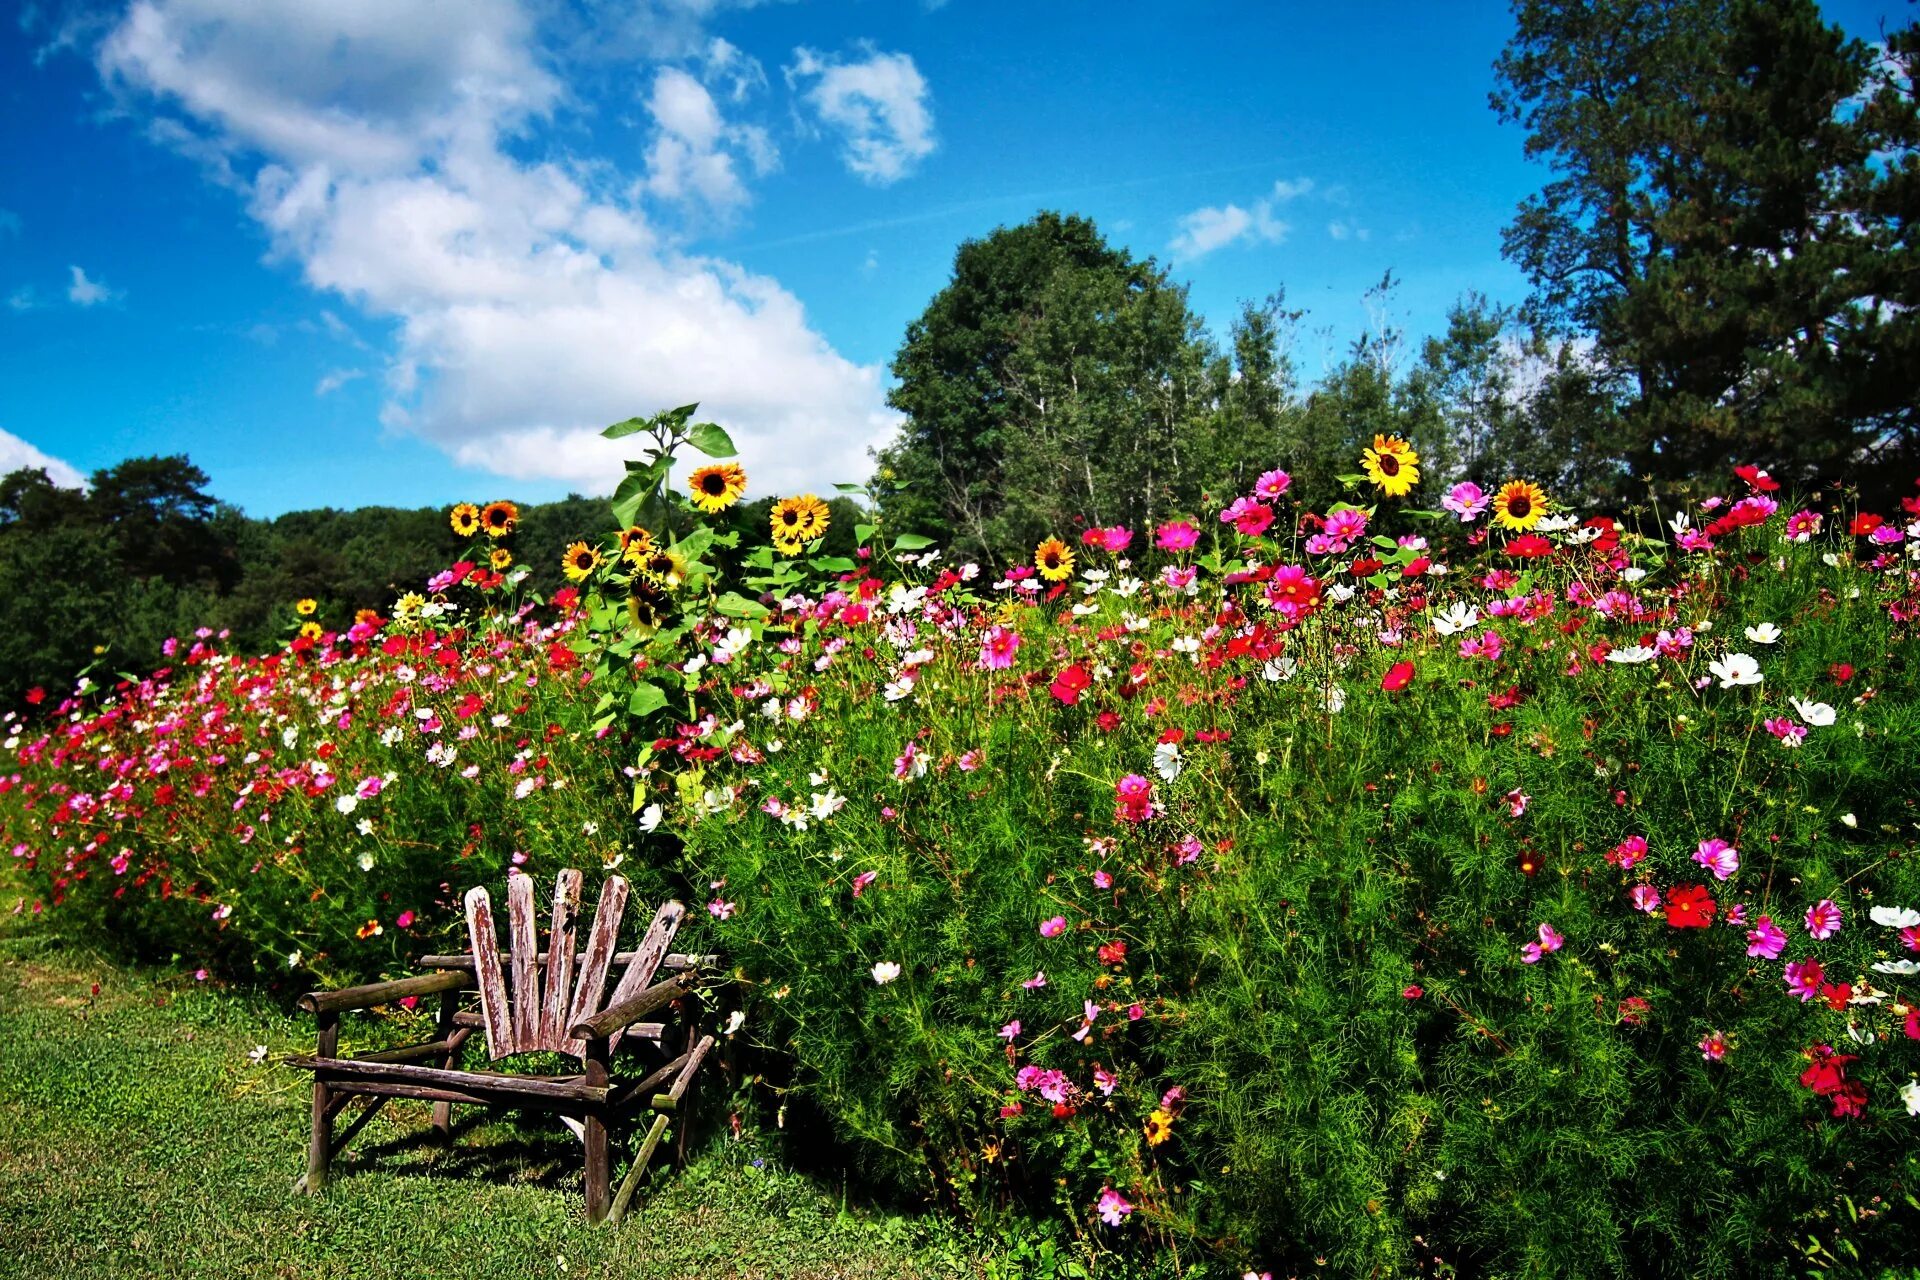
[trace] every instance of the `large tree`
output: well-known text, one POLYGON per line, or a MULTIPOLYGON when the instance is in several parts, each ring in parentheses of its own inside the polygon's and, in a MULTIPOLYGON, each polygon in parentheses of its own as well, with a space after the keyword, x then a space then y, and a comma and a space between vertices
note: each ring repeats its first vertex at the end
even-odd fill
POLYGON ((1913 304, 1919 300, 1909 227, 1914 205, 1911 36, 1897 37, 1883 61, 1823 19, 1812 0, 1516 0, 1516 33, 1498 63, 1494 108, 1528 128, 1527 154, 1552 166, 1554 178, 1522 205, 1504 247, 1533 279, 1535 318, 1592 336, 1596 364, 1621 396, 1624 411, 1615 444, 1635 474, 1678 479, 1723 466, 1729 458, 1759 461, 1798 481, 1834 476, 1913 450, 1916 430, 1913 304))

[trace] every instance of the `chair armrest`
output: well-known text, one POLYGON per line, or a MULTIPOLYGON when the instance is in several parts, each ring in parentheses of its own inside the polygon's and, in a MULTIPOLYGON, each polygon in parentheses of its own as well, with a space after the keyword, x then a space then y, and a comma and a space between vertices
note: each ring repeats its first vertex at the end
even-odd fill
POLYGON ((302 1009, 315 1014, 334 1013, 392 1002, 408 996, 422 996, 456 990, 471 983, 471 975, 456 969, 437 973, 328 991, 309 992, 300 997, 297 1003, 302 1009))
POLYGON ((587 1019, 576 1022, 570 1029, 570 1035, 581 1040, 605 1039, 639 1021, 652 1012, 695 988, 700 980, 696 971, 688 970, 647 988, 638 994, 587 1019))

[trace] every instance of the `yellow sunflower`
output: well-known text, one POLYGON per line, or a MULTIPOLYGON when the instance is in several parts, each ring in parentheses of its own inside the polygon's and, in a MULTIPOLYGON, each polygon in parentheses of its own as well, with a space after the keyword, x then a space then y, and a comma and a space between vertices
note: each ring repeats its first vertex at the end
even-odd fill
POLYGON ((316 622, 308 621, 301 624, 299 630, 299 636, 311 640, 319 640, 323 633, 323 628, 316 622))
POLYGON ((706 465, 695 469, 689 477, 688 486, 695 506, 706 513, 717 513, 732 505, 744 494, 747 483, 746 473, 738 464, 728 462, 706 465))
POLYGON ((314 598, 301 598, 295 605, 296 613, 302 617, 311 617, 317 611, 318 603, 314 598))
POLYGON ((461 503, 452 507, 450 515, 450 524, 452 529, 459 537, 470 538, 476 535, 481 527, 481 513, 478 507, 470 503, 461 503))
POLYGON ((1376 435, 1372 447, 1363 452, 1362 467, 1369 481, 1390 497, 1401 497, 1410 492, 1419 481, 1419 458, 1410 445, 1399 437, 1376 435))
POLYGON ((639 564, 638 574, 655 588, 670 590, 676 589, 686 581, 688 570, 687 562, 681 554, 670 548, 657 548, 639 564))
POLYGON ((770 519, 772 538, 777 548, 790 554, 797 553, 801 545, 824 535, 830 522, 830 511, 826 504, 814 494, 806 494, 781 500, 773 507, 770 519))
POLYGON ((1503 485, 1493 500, 1492 511, 1495 522, 1508 530, 1525 531, 1535 527, 1546 513, 1550 501, 1544 491, 1530 481, 1512 480, 1503 485))
POLYGON ((1157 1146, 1166 1142, 1171 1136, 1173 1117, 1166 1109, 1156 1109, 1149 1116, 1143 1126, 1146 1138, 1150 1146, 1157 1146))
POLYGON ((489 553, 489 565, 495 572, 503 572, 513 565, 513 556, 510 550, 504 547, 496 547, 489 553))
POLYGON ((659 626, 667 610, 668 597, 661 591, 643 579, 636 579, 632 584, 627 606, 631 625, 644 636, 652 634, 659 626))
POLYGON ((1070 548, 1058 538, 1048 538, 1038 545, 1034 554, 1034 564, 1042 578, 1050 582, 1061 582, 1070 577, 1074 569, 1074 555, 1070 548))
POLYGON ((498 500, 487 504, 481 513, 481 523, 487 535, 492 538, 500 538, 512 533, 516 527, 519 515, 517 507, 512 501, 498 500))
POLYGON ((600 551, 583 541, 577 541, 569 546, 563 556, 563 571, 568 581, 582 582, 604 563, 600 551))
POLYGON ((620 535, 620 547, 623 558, 637 567, 655 550, 655 541, 650 531, 641 526, 636 525, 623 530, 620 535))

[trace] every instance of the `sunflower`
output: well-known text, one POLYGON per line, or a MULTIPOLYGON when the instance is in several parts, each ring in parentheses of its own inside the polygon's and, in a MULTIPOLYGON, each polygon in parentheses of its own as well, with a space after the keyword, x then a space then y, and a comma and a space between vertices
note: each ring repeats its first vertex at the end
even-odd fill
POLYGON ((669 600, 663 592, 642 579, 636 579, 632 585, 627 607, 632 627, 648 636, 659 627, 669 600))
POLYGON ((656 548, 638 566, 639 575, 650 585, 657 589, 674 590, 685 583, 688 571, 686 560, 681 554, 670 548, 656 548))
POLYGON ((487 504, 481 513, 481 523, 488 536, 496 539, 512 533, 516 527, 519 516, 518 508, 512 501, 498 500, 487 504))
POLYGON ((1549 501, 1543 490, 1529 481, 1513 480, 1503 485, 1492 502, 1493 519, 1504 528, 1515 531, 1524 531, 1533 528, 1545 516, 1549 501))
POLYGON ((563 571, 568 581, 582 582, 603 564, 601 552, 583 541, 577 541, 568 547, 563 556, 563 571))
POLYGON ((1173 1117, 1166 1109, 1156 1109, 1149 1116, 1143 1126, 1146 1138, 1150 1146, 1157 1146, 1163 1144, 1171 1137, 1173 1117))
POLYGON ((1062 582, 1072 575, 1074 567, 1074 555, 1067 545, 1057 538, 1050 537, 1039 544, 1034 553, 1035 566, 1042 578, 1050 582, 1062 582))
POLYGON ((777 548, 790 554, 797 553, 803 543, 812 541, 824 535, 830 522, 830 509, 816 495, 806 494, 781 500, 772 508, 771 519, 772 538, 777 548))
POLYGON ((635 525, 624 530, 619 534, 621 552, 624 559, 637 566, 643 563, 648 556, 655 550, 656 544, 651 532, 642 526, 635 525))
POLYGON ((462 538, 470 538, 476 535, 481 527, 481 513, 478 507, 470 503, 461 503, 452 507, 450 515, 450 525, 454 533, 462 538))
POLYGON ((705 465, 694 470, 689 477, 688 486, 695 506, 706 513, 716 513, 729 507, 744 494, 747 483, 746 472, 737 464, 729 462, 705 465))
POLYGON ((299 630, 299 634, 302 638, 319 641, 323 633, 323 628, 316 622, 308 621, 301 624, 299 630))
POLYGON ((426 603, 424 598, 419 593, 409 592, 401 596, 396 600, 393 611, 395 619, 405 621, 418 616, 426 603))
POLYGON ((513 556, 510 550, 504 547, 496 547, 489 553, 489 565, 495 572, 503 572, 513 565, 513 556))
POLYGON ((312 598, 301 598, 295 605, 296 614, 304 618, 314 615, 318 607, 317 601, 312 598))
POLYGON ((1362 465, 1367 478, 1388 497, 1400 497, 1410 492, 1419 481, 1419 458, 1410 445, 1399 437, 1376 435, 1372 447, 1363 452, 1362 465))

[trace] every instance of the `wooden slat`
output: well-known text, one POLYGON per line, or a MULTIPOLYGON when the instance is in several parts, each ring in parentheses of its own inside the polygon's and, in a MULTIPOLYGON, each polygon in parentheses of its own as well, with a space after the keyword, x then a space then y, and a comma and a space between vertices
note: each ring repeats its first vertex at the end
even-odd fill
POLYGON ((570 1009, 576 924, 581 900, 582 876, 577 869, 559 871, 556 881, 548 945, 544 995, 540 1008, 538 1040, 542 1048, 562 1050, 568 1039, 566 1023, 570 1009))
POLYGON ((604 882, 563 1030, 569 1033, 569 1037, 558 1049, 578 1057, 584 1053, 584 1042, 571 1037, 570 1027, 599 1011, 609 968, 616 955, 618 933, 629 894, 629 884, 620 876, 609 876, 604 882))
POLYGON ((696 981, 693 975, 681 974, 653 985, 635 996, 609 1005, 608 1009, 572 1027, 574 1034, 585 1041, 606 1037, 610 1042, 625 1028, 651 1012, 686 994, 696 981))
POLYGON ((538 961, 539 949, 532 878, 524 874, 514 874, 508 880, 512 986, 511 992, 513 1036, 517 1050, 524 1052, 540 1047, 541 992, 538 961))
POLYGON ((407 996, 419 996, 455 990, 466 984, 465 976, 456 972, 441 972, 408 978, 329 991, 308 992, 299 998, 298 1003, 301 1008, 313 1013, 331 1013, 394 1002, 407 996))
POLYGON ((605 1085, 592 1085, 580 1077, 545 1078, 482 1072, 449 1070, 405 1064, 346 1059, 301 1058, 290 1060, 289 1065, 314 1071, 319 1078, 351 1089, 360 1082, 423 1086, 574 1103, 603 1103, 609 1091, 605 1085))
MULTIPOLYGON (((618 985, 608 1001, 609 1008, 631 999, 647 989, 684 915, 685 909, 681 903, 671 900, 661 905, 649 926, 633 959, 627 966, 618 985)), ((621 1037, 617 1031, 610 1038, 609 1049, 616 1048, 621 1037)))
POLYGON ((475 981, 479 991, 483 1024, 487 1034, 489 1057, 496 1060, 516 1052, 513 1027, 488 894, 484 887, 474 887, 464 898, 471 950, 476 960, 475 981))
MULTIPOLYGON (((639 1039, 654 1041, 662 1041, 665 1037, 665 1026, 661 1023, 637 1023, 627 1029, 626 1035, 639 1039)), ((453 1022, 455 1026, 464 1028, 483 1029, 486 1024, 483 1015, 476 1012, 462 1011, 454 1015, 453 1022)), ((563 1049, 559 1051, 571 1053, 571 1049, 563 1049)))
POLYGON ((689 1056, 689 1060, 680 1072, 668 1093, 655 1096, 651 1101, 652 1108, 659 1112, 670 1112, 677 1109, 701 1063, 715 1043, 713 1036, 707 1034, 689 1056))
MULTIPOLYGON (((471 954, 464 953, 456 955, 427 954, 419 957, 415 962, 418 967, 426 969, 471 971, 475 966, 471 954)), ((660 967, 672 971, 698 967, 711 967, 720 963, 718 954, 694 954, 671 952, 664 959, 660 967)), ((633 951, 620 951, 611 958, 616 966, 630 963, 638 953, 633 951)), ((576 972, 585 959, 584 951, 576 951, 574 957, 576 972)), ((549 963, 549 953, 542 951, 538 961, 543 967, 549 963)), ((504 954, 500 957, 503 965, 507 958, 504 954)))

